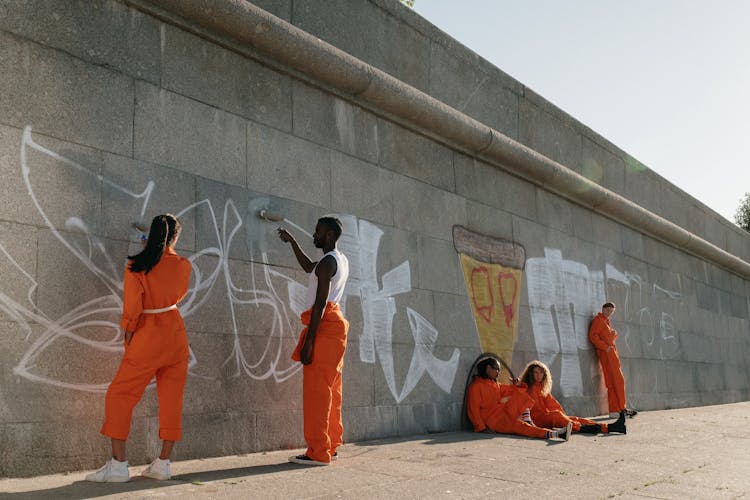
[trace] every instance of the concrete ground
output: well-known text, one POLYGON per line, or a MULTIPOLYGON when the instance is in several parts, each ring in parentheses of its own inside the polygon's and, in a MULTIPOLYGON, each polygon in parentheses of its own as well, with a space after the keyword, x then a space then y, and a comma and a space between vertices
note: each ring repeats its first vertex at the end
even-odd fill
MULTIPOLYGON (((339 452, 339 460, 329 467, 306 467, 287 463, 292 450, 178 462, 173 464, 174 479, 161 482, 136 476, 125 484, 96 484, 83 481, 86 472, 20 479, 0 479, 0 498, 39 499, 128 498, 217 498, 226 499, 269 498, 290 499, 307 498, 487 498, 493 496, 512 499, 539 498, 750 498, 750 402, 673 410, 643 412, 628 421, 628 435, 575 435, 567 442, 456 432, 344 445, 339 452)), ((142 467, 131 467, 131 474, 138 474, 142 467)))

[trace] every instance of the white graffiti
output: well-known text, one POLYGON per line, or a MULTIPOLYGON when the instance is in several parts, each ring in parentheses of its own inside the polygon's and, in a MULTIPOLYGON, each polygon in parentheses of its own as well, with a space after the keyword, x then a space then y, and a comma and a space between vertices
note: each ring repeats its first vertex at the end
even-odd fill
MULTIPOLYGON (((191 331, 191 321, 205 321, 206 314, 215 314, 218 303, 228 318, 232 335, 231 350, 223 364, 235 378, 244 375, 256 380, 286 381, 301 369, 289 359, 288 346, 295 341, 300 329, 299 316, 307 306, 304 302, 305 287, 269 264, 267 233, 275 228, 257 218, 258 211, 269 205, 269 199, 257 198, 249 201, 245 218, 232 199, 225 201, 222 214, 216 214, 211 200, 205 199, 189 205, 175 214, 184 221, 201 221, 203 248, 188 256, 193 266, 193 283, 179 309, 191 331), (252 255, 260 255, 260 262, 249 263, 250 277, 239 281, 232 269, 230 253, 243 229, 249 236, 244 240, 252 255), (267 335, 261 345, 250 348, 245 343, 255 326, 247 318, 263 318, 267 335)), ((63 231, 58 229, 35 190, 34 168, 29 160, 30 152, 38 153, 48 161, 94 178, 125 199, 133 220, 142 221, 156 192, 156 182, 148 181, 143 189, 132 189, 99 175, 95 171, 35 142, 28 126, 23 133, 20 156, 23 181, 34 206, 57 241, 81 263, 86 271, 106 290, 106 294, 80 304, 58 318, 51 318, 40 309, 33 298, 40 285, 0 241, 0 253, 29 285, 25 300, 18 300, 0 290, 0 310, 17 323, 28 341, 36 325, 41 325, 42 332, 33 342, 14 369, 15 374, 33 381, 76 390, 100 392, 106 390, 107 382, 94 383, 38 373, 43 354, 50 346, 63 340, 100 352, 119 356, 122 351, 119 317, 122 305, 122 264, 112 257, 114 253, 81 216, 71 215, 65 218, 63 231)), ((450 392, 458 365, 459 350, 455 349, 449 361, 440 360, 433 355, 438 332, 424 317, 407 306, 406 313, 414 344, 410 365, 400 390, 397 386, 393 354, 393 319, 397 312, 395 296, 411 291, 409 261, 405 262, 382 275, 382 287, 378 286, 377 261, 382 230, 351 215, 340 215, 345 229, 339 247, 349 257, 351 273, 344 300, 354 296, 359 298, 363 315, 359 354, 362 362, 381 364, 389 390, 398 403, 413 391, 426 372, 443 391, 450 392)), ((190 374, 197 377, 214 378, 201 372, 202 353, 191 348, 190 374)), ((131 227, 129 251, 137 251, 141 234, 131 227)), ((311 236, 291 220, 284 219, 283 223, 311 236)))
POLYGON ((623 326, 619 328, 618 349, 633 352, 630 343, 634 340, 636 332, 631 331, 631 325, 637 325, 641 338, 645 338, 643 345, 664 360, 673 356, 678 346, 673 316, 669 312, 680 305, 681 294, 653 284, 649 287, 638 274, 620 271, 608 263, 603 271, 590 270, 583 263, 563 259, 561 250, 545 248, 545 257, 527 259, 526 266, 529 304, 536 349, 540 360, 548 364, 560 362, 560 375, 558 379, 563 397, 583 395, 583 377, 579 358, 580 352, 592 349, 588 337, 588 327, 593 316, 607 299, 618 303, 618 323, 623 326))
POLYGON ((397 390, 393 353, 392 331, 393 319, 397 311, 394 296, 411 291, 411 274, 408 260, 382 275, 382 288, 378 287, 377 270, 377 255, 383 231, 367 221, 359 220, 352 216, 340 216, 346 230, 340 241, 340 249, 350 257, 350 275, 346 293, 360 298, 363 317, 363 329, 360 339, 360 359, 367 363, 375 363, 376 355, 381 364, 388 387, 398 403, 412 391, 426 371, 436 384, 446 392, 450 392, 458 365, 460 352, 455 348, 449 361, 438 360, 433 354, 438 332, 432 324, 411 308, 407 307, 408 320, 415 347, 402 390, 397 390))

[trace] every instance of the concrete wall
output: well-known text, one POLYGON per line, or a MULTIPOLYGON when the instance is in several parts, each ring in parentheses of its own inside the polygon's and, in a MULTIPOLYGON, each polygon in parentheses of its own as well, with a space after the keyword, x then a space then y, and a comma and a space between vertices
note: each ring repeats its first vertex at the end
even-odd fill
MULTIPOLYGON (((302 446, 300 368, 288 359, 299 331, 300 291, 306 281, 289 250, 275 237, 275 225, 256 217, 262 207, 280 215, 313 252, 307 236, 319 215, 338 214, 346 224, 342 247, 353 265, 344 308, 351 322, 344 377, 346 441, 457 429, 468 367, 487 345, 502 350, 517 371, 535 357, 549 362, 556 380, 554 390, 570 413, 599 414, 606 400, 594 352, 586 339, 587 322, 606 298, 619 304, 615 320, 630 402, 641 410, 741 401, 750 398, 749 278, 750 240, 743 232, 526 87, 496 69, 394 0, 257 1, 259 7, 495 130, 494 135, 517 142, 714 245, 740 262, 737 268, 675 244, 648 227, 638 228, 514 170, 418 124, 419 114, 406 105, 402 114, 310 75, 303 56, 292 62, 273 57, 273 50, 225 35, 218 14, 193 19, 160 0, 3 0, 0 9, 0 371, 0 476, 18 476, 95 467, 107 456, 107 441, 98 435, 103 413, 103 394, 123 354, 118 326, 124 257, 138 249, 139 234, 131 225, 167 210, 179 214, 185 227, 178 250, 195 264, 192 291, 182 306, 193 355, 185 398, 183 441, 177 446, 174 459, 241 453, 302 446)), ((135 412, 129 443, 130 463, 145 463, 157 453, 156 392, 150 387, 135 412)), ((244 31, 274 34, 277 20, 270 18, 244 31)), ((327 47, 302 37, 302 47, 327 47)))

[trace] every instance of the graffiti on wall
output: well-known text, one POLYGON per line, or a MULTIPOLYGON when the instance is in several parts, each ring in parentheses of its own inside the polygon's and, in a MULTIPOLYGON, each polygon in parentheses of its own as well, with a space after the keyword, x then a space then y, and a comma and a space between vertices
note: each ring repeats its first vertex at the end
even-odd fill
POLYGON ((518 322, 520 288, 523 272, 524 252, 521 246, 511 242, 478 234, 460 226, 455 226, 453 231, 454 245, 458 252, 482 351, 496 353, 507 362, 511 364, 518 322))
MULTIPOLYGON (((232 269, 229 255, 243 230, 272 231, 275 226, 260 226, 257 211, 268 204, 268 198, 250 200, 245 213, 229 198, 219 214, 210 199, 200 200, 174 212, 183 220, 205 221, 201 226, 203 247, 186 256, 193 266, 193 283, 179 309, 191 331, 190 320, 218 311, 227 316, 232 340, 231 351, 223 361, 232 376, 246 376, 256 380, 286 381, 300 370, 300 365, 289 360, 288 345, 296 339, 300 326, 298 316, 308 305, 304 304, 305 286, 269 263, 269 244, 264 237, 250 239, 250 278, 237 279, 232 269), (254 322, 246 320, 262 316, 267 334, 264 342, 251 348, 243 340, 254 322)), ((34 293, 42 285, 36 282, 32 270, 25 269, 0 241, 0 257, 23 277, 28 286, 23 301, 0 286, 0 310, 15 322, 31 344, 14 369, 15 374, 35 382, 84 391, 105 391, 108 382, 81 381, 43 373, 38 369, 44 362, 43 352, 62 339, 84 348, 119 356, 123 349, 119 321, 121 306, 123 263, 113 256, 116 252, 80 214, 67 214, 62 227, 54 223, 50 210, 36 190, 35 164, 30 159, 31 154, 40 155, 47 162, 95 179, 124 200, 133 221, 143 220, 158 192, 156 182, 147 180, 140 188, 128 187, 35 142, 28 126, 23 132, 20 155, 22 177, 32 203, 57 242, 89 273, 85 278, 96 280, 103 292, 101 296, 80 303, 58 318, 47 314, 35 302, 34 293), (34 340, 30 340, 35 327, 42 331, 34 340)), ((433 352, 440 332, 417 311, 407 307, 405 311, 414 346, 407 372, 399 389, 393 355, 393 319, 399 312, 395 297, 411 292, 410 267, 408 260, 379 276, 377 266, 378 255, 383 231, 373 224, 350 215, 339 214, 345 229, 338 246, 350 259, 350 277, 342 306, 346 309, 346 298, 357 297, 362 308, 363 324, 359 339, 359 358, 366 363, 380 363, 388 387, 396 402, 400 402, 410 394, 426 374, 445 392, 450 392, 456 373, 460 352, 456 348, 448 360, 439 359, 433 352)), ((199 349, 191 347, 190 372, 192 376, 206 376, 199 373, 205 356, 199 349)), ((137 251, 140 232, 131 227, 129 236, 131 240, 130 252, 137 251)), ((284 219, 286 224, 307 235, 294 221, 284 219)))
POLYGON ((559 379, 563 397, 583 395, 583 377, 579 356, 581 351, 589 350, 588 329, 592 314, 598 312, 606 300, 614 301, 619 307, 615 320, 619 334, 618 349, 621 353, 633 352, 636 348, 635 342, 651 356, 668 359, 676 355, 679 344, 676 337, 675 318, 682 306, 681 291, 670 290, 655 283, 648 283, 637 274, 619 270, 608 263, 603 271, 590 269, 582 263, 564 259, 559 249, 545 248, 545 256, 527 259, 526 266, 528 297, 534 338, 539 358, 549 365, 560 362, 560 374, 559 379))

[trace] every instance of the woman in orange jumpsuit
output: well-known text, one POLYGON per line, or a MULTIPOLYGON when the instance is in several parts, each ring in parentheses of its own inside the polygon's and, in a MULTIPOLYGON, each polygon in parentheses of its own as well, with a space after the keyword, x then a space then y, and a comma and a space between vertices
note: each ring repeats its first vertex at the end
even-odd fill
POLYGON ((626 428, 623 416, 615 422, 610 424, 597 422, 589 419, 567 415, 557 400, 551 395, 552 377, 548 367, 540 361, 535 360, 528 364, 519 379, 527 386, 529 395, 535 401, 529 413, 534 424, 546 427, 558 427, 572 424, 572 431, 591 434, 617 432, 626 434, 626 428))
POLYGON ((176 305, 187 294, 192 266, 188 260, 176 254, 174 249, 182 226, 173 215, 165 214, 153 218, 145 248, 137 255, 129 256, 130 263, 124 274, 124 293, 121 326, 124 331, 125 353, 118 371, 108 388, 105 399, 105 420, 100 433, 111 438, 113 457, 100 469, 85 478, 91 482, 125 482, 129 480, 128 465, 125 454, 125 445, 129 432, 133 409, 140 399, 148 383, 155 377, 156 381, 159 410, 159 436, 163 441, 160 456, 142 472, 144 476, 162 480, 171 478, 169 457, 175 441, 180 441, 183 395, 187 374, 189 351, 184 323, 176 305))
POLYGON ((572 424, 566 424, 564 429, 556 430, 539 427, 521 419, 522 414, 533 405, 533 401, 526 391, 526 385, 522 383, 515 385, 504 385, 497 382, 500 367, 498 361, 492 358, 487 358, 477 365, 477 376, 468 388, 467 401, 468 416, 474 427, 474 432, 494 432, 546 439, 561 438, 568 442, 572 428, 572 424))

